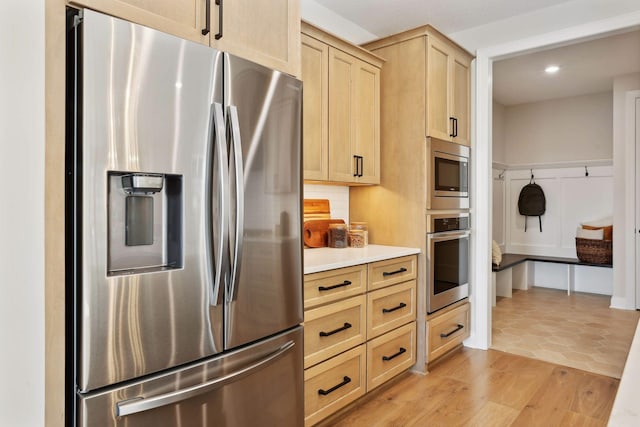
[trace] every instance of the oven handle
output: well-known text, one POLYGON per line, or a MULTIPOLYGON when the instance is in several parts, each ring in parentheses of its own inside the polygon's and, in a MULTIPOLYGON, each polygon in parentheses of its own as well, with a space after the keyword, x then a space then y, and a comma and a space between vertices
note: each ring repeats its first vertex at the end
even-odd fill
POLYGON ((465 237, 469 237, 472 232, 469 230, 463 230, 461 231, 440 232, 429 234, 429 240, 435 242, 450 240, 453 240, 465 237))

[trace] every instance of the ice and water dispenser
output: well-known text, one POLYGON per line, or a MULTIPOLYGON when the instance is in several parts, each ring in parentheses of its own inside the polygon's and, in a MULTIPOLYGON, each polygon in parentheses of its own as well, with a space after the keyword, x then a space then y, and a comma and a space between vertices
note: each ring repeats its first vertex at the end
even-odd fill
POLYGON ((130 274, 177 268, 183 268, 183 212, 182 175, 151 173, 108 172, 108 275, 130 274))

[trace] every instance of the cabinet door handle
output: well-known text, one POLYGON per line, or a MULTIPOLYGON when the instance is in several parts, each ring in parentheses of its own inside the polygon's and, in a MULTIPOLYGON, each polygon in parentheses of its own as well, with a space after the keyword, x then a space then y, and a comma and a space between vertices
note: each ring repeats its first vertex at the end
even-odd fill
POLYGON ((358 177, 359 175, 358 168, 359 170, 359 164, 358 160, 359 156, 355 155, 354 156, 355 170, 354 177, 358 177))
POLYGON ((352 283, 351 281, 347 280, 346 280, 342 283, 330 286, 319 286, 318 289, 320 291, 325 291, 334 289, 351 285, 352 283))
POLYGON ((464 328, 464 325, 460 324, 457 324, 456 328, 455 328, 451 331, 447 333, 441 333, 440 336, 442 338, 447 338, 455 333, 460 330, 464 328))
POLYGON ((401 355, 406 352, 406 349, 402 347, 400 347, 398 352, 390 356, 383 356, 382 359, 384 361, 389 361, 401 355))
POLYGON ((219 7, 219 11, 218 18, 219 24, 218 33, 215 35, 215 39, 218 40, 222 38, 223 36, 223 0, 215 0, 216 5, 220 6, 219 7))
POLYGON ((210 30, 210 0, 206 0, 205 5, 205 28, 201 30, 202 35, 206 35, 209 34, 210 30))
POLYGON ((454 135, 452 136, 457 137, 458 135, 458 119, 456 118, 454 118, 454 135))
POLYGON ((343 326, 334 330, 327 332, 321 331, 319 334, 320 337, 327 337, 339 332, 343 331, 352 327, 353 326, 349 323, 345 322, 343 326))
POLYGON ((403 267, 399 269, 391 272, 383 272, 383 276, 389 276, 405 272, 407 271, 407 269, 403 267))
POLYGON ((455 131, 454 132, 455 126, 455 119, 454 117, 450 117, 451 132, 449 136, 452 137, 456 136, 454 135, 455 131))
POLYGON ((362 177, 363 175, 363 171, 364 165, 363 160, 363 156, 359 156, 360 164, 360 172, 359 177, 362 177))
POLYGON ((325 396, 342 387, 346 385, 351 382, 351 381, 350 377, 346 376, 344 376, 342 382, 334 386, 327 390, 320 389, 318 390, 318 394, 325 396))
POLYGON ((385 308, 383 308, 382 312, 385 313, 390 313, 395 311, 406 307, 408 305, 402 302, 397 306, 389 309, 385 308))

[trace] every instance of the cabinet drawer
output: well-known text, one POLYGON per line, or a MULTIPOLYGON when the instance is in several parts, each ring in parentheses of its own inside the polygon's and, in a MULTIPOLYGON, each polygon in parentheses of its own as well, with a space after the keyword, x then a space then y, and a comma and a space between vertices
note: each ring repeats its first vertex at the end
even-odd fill
POLYGON ((416 346, 416 324, 413 322, 370 341, 367 344, 367 392, 382 384, 415 364, 416 346))
POLYGON ((305 370, 304 376, 305 410, 305 426, 310 426, 325 418, 365 394, 366 364, 365 354, 366 352, 365 345, 361 345, 311 368, 305 370))
POLYGON ((416 278, 416 255, 401 257, 372 263, 368 265, 368 290, 372 290, 382 288, 387 286, 416 278))
POLYGON ((470 335, 469 326, 469 304, 467 303, 456 308, 437 317, 427 320, 428 340, 428 362, 431 362, 455 347, 470 335))
POLYGON ((305 311, 304 334, 304 367, 307 368, 337 354, 349 349, 364 342, 366 338, 366 297, 361 295, 311 310, 305 311))
POLYGON ((356 295, 363 294, 366 290, 366 276, 367 272, 366 265, 362 265, 310 274, 304 275, 304 308, 306 309, 356 295))
POLYGON ((371 292, 367 296, 367 340, 381 335, 395 328, 403 325, 416 319, 416 281, 412 280, 407 282, 371 292))

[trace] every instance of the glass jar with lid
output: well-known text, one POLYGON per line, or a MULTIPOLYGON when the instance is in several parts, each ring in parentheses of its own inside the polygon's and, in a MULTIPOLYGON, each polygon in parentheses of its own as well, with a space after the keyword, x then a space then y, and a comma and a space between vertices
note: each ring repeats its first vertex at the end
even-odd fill
POLYGON ((351 222, 350 225, 350 229, 351 231, 356 230, 361 231, 363 236, 364 242, 363 246, 369 245, 368 244, 368 227, 366 222, 351 222))
POLYGON ((365 245, 365 231, 357 229, 351 229, 349 232, 349 246, 355 248, 363 248, 365 245))
POLYGON ((346 224, 330 224, 328 231, 328 246, 332 248, 344 248, 348 247, 348 228, 346 224))

